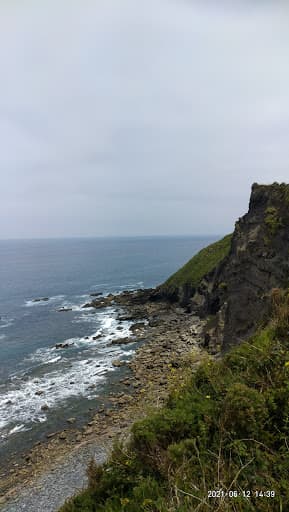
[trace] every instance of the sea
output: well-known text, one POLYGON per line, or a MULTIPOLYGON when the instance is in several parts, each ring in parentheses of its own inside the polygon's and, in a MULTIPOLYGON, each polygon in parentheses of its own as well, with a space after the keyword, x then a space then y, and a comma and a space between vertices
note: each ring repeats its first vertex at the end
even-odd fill
POLYGON ((111 345, 112 339, 130 336, 131 322, 119 319, 121 311, 113 307, 95 310, 81 307, 91 300, 91 294, 100 293, 104 295, 143 288, 154 287, 164 281, 199 250, 219 237, 189 237, 178 237, 93 238, 18 240, 0 241, 0 463, 9 457, 30 448, 35 442, 46 438, 47 434, 67 427, 67 419, 73 417, 78 428, 86 422, 117 384, 122 369, 112 366, 113 359, 130 360, 137 347, 136 343, 125 345, 111 345), (62 343, 67 347, 57 348, 62 343))

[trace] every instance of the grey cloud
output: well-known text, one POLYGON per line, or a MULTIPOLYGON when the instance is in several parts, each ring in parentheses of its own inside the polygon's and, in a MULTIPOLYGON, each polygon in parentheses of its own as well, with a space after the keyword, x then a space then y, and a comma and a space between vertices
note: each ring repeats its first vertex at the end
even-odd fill
POLYGON ((107 0, 81 2, 64 0, 60 3, 52 0, 39 3, 22 0, 1 6, 0 29, 0 58, 1 68, 0 97, 0 169, 1 177, 0 200, 0 237, 155 234, 218 233, 230 231, 236 218, 246 210, 251 182, 288 181, 289 78, 288 57, 288 5, 283 1, 252 2, 223 0, 216 2, 161 0, 144 2, 107 0))

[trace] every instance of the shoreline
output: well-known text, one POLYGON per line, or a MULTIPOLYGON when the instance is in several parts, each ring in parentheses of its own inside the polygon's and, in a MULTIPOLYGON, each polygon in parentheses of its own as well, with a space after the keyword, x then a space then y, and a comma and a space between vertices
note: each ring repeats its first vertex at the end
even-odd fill
MULTIPOLYGON (((42 499, 41 512, 54 512, 70 497, 84 486, 86 482, 85 470, 90 458, 94 456, 99 463, 103 462, 108 456, 113 440, 117 438, 126 439, 129 435, 130 428, 133 423, 147 414, 150 409, 162 406, 176 378, 179 384, 185 373, 183 369, 188 365, 188 356, 191 370, 198 365, 203 356, 207 354, 200 346, 204 321, 193 314, 189 314, 176 305, 154 299, 154 290, 141 290, 134 292, 124 292, 118 295, 111 295, 105 298, 99 297, 92 301, 93 307, 103 308, 115 303, 125 311, 124 317, 136 321, 131 330, 136 342, 141 343, 132 358, 126 365, 128 370, 127 375, 117 382, 126 390, 119 393, 111 393, 106 397, 107 405, 96 410, 92 420, 81 429, 68 428, 52 434, 46 442, 39 442, 28 452, 24 455, 23 463, 11 463, 0 476, 0 511, 11 512, 25 510, 32 512, 39 510, 39 504, 42 499), (48 483, 54 490, 55 499, 51 500, 51 493, 47 487, 48 483), (77 478, 74 470, 78 463, 77 478), (44 498, 47 492, 48 499, 44 498)), ((123 367, 123 361, 115 361, 116 367, 123 367)))

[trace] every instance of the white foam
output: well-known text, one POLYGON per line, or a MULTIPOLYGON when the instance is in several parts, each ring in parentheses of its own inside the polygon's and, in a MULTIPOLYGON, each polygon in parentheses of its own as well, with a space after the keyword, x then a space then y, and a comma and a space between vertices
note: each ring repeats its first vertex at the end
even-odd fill
POLYGON ((60 301, 65 299, 66 295, 55 295, 57 296, 53 296, 48 299, 51 301, 60 301))
POLYGON ((24 307, 28 307, 45 306, 49 301, 50 300, 45 301, 43 300, 39 300, 35 301, 34 299, 26 299, 25 302, 24 307))
POLYGON ((0 340, 4 340, 3 339, 7 337, 5 336, 7 335, 4 334, 0 335, 0 340))
POLYGON ((83 302, 82 300, 80 304, 76 304, 72 302, 67 301, 63 301, 60 306, 57 307, 57 311, 59 311, 59 309, 69 309, 73 311, 74 312, 81 312, 94 310, 95 312, 95 308, 91 307, 83 308, 83 302))
POLYGON ((10 430, 8 435, 10 436, 10 435, 20 432, 26 431, 29 429, 23 424, 19 424, 21 425, 17 425, 10 430))
POLYGON ((51 297, 47 297, 48 300, 44 300, 41 298, 37 299, 37 298, 30 299, 26 299, 24 305, 24 307, 28 307, 43 306, 51 304, 51 302, 60 302, 64 300, 66 296, 61 294, 62 295, 56 295, 51 297))
MULTIPOLYGON (((44 364, 49 364, 49 362, 52 362, 52 356, 56 350, 55 346, 50 348, 40 348, 38 349, 33 353, 26 357, 24 361, 27 362, 37 363, 44 364)), ((53 359, 57 359, 55 358, 57 357, 53 358, 53 359)))
POLYGON ((14 323, 14 319, 13 318, 3 317, 0 320, 0 329, 8 328, 14 323), (2 323, 3 322, 5 323, 2 323))
POLYGON ((0 394, 0 430, 3 438, 11 435, 11 424, 22 424, 26 426, 33 422, 42 422, 46 421, 46 417, 41 409, 42 405, 47 405, 50 409, 62 405, 68 398, 81 396, 92 399, 96 391, 90 388, 91 384, 96 385, 105 378, 105 374, 109 369, 113 369, 112 365, 112 361, 120 352, 112 350, 103 361, 101 365, 98 360, 88 360, 76 361, 60 371, 52 371, 40 377, 11 382, 10 389, 4 393, 0 394))
POLYGON ((83 313, 84 310, 82 308, 82 313, 72 320, 72 323, 78 324, 79 323, 89 323, 98 324, 98 321, 97 314, 93 313, 91 314, 86 308, 86 313, 83 313))
POLYGON ((134 290, 139 288, 143 288, 144 286, 144 282, 142 281, 138 281, 140 282, 128 284, 126 285, 122 285, 118 286, 119 289, 130 290, 134 290))
POLYGON ((50 364, 55 363, 61 360, 62 357, 60 355, 56 357, 49 360, 44 363, 46 364, 50 364))
POLYGON ((15 428, 26 427, 32 422, 45 422, 47 418, 41 407, 46 404, 50 409, 59 407, 70 398, 83 396, 88 399, 93 398, 96 393, 97 385, 104 380, 108 371, 116 371, 112 364, 113 360, 120 357, 132 355, 134 351, 130 349, 125 345, 111 345, 112 340, 118 338, 125 338, 131 336, 130 326, 134 323, 130 321, 120 322, 117 318, 118 311, 112 307, 94 314, 83 313, 84 318, 92 318, 97 324, 98 329, 88 337, 71 338, 61 342, 65 344, 70 344, 73 349, 81 348, 82 352, 74 351, 71 356, 79 359, 65 358, 64 354, 69 354, 69 348, 57 350, 55 346, 38 349, 26 359, 35 365, 47 365, 47 372, 43 375, 27 379, 27 373, 15 375, 11 378, 8 391, 0 392, 0 434, 6 438, 16 432, 15 428), (84 356, 83 349, 89 350, 88 359, 78 360, 84 356), (117 329, 121 324, 122 330, 117 329), (55 366, 49 367, 50 364, 55 366))
POLYGON ((110 286, 110 283, 101 283, 91 286, 91 288, 92 290, 97 289, 101 287, 110 286))
POLYGON ((71 305, 73 311, 77 312, 78 311, 83 313, 84 309, 87 311, 91 311, 93 310, 94 312, 95 308, 91 307, 89 307, 83 308, 83 305, 71 305))

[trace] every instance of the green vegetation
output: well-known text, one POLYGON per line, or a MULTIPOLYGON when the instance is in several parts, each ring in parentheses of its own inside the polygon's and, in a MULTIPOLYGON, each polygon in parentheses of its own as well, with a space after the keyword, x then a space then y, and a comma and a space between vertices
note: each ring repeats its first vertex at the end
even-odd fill
POLYGON ((282 222, 277 209, 274 207, 268 207, 265 212, 266 216, 265 217, 265 223, 271 234, 271 235, 275 235, 277 231, 282 224, 282 222))
POLYGON ((249 341, 234 349, 221 360, 204 359, 195 374, 191 375, 185 384, 172 392, 167 404, 164 408, 134 425, 130 442, 127 446, 116 445, 110 459, 102 468, 92 463, 89 468, 89 488, 62 508, 61 512, 203 512, 208 511, 231 512, 269 512, 289 510, 289 487, 288 483, 289 455, 289 295, 286 291, 272 290, 272 321, 265 329, 261 330, 249 341), (208 498, 208 492, 219 488, 235 497, 208 498), (275 491, 275 497, 266 497, 265 491, 275 491), (257 498, 254 491, 261 492, 257 498))
POLYGON ((270 188, 271 195, 272 199, 279 201, 281 200, 284 203, 288 206, 289 204, 289 184, 283 183, 279 183, 275 182, 271 185, 267 186, 267 188, 270 188))
POLYGON ((221 240, 215 243, 214 243, 203 249, 197 254, 179 270, 168 279, 161 287, 162 290, 169 293, 172 293, 180 287, 188 285, 194 288, 196 288, 204 276, 215 268, 225 257, 229 252, 231 245, 232 234, 226 236, 221 240))

